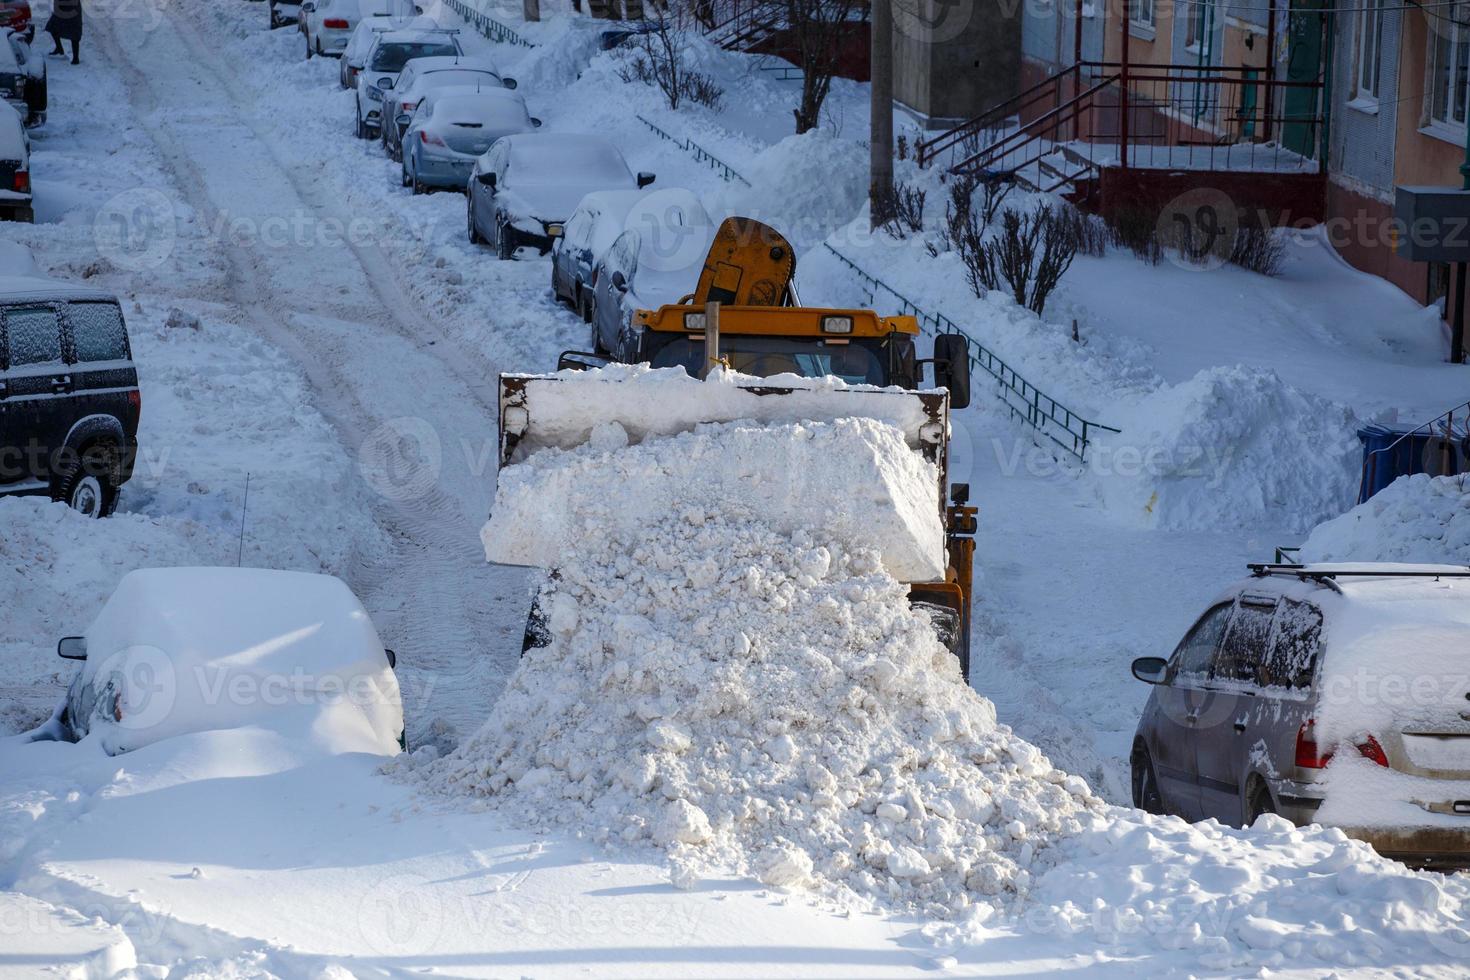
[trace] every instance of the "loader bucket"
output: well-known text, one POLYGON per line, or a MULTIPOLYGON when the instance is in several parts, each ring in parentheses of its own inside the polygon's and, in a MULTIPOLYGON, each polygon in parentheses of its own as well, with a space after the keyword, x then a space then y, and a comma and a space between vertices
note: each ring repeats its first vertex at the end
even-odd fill
POLYGON ((909 446, 945 470, 949 420, 948 394, 943 391, 921 391, 846 385, 831 379, 762 379, 716 369, 706 380, 693 379, 682 369, 613 365, 600 369, 542 374, 504 374, 500 376, 500 466, 513 464, 542 449, 571 449, 592 441, 594 431, 610 422, 618 422, 631 443, 692 430, 704 423, 750 420, 761 423, 820 422, 852 417, 877 419, 899 428, 909 446))

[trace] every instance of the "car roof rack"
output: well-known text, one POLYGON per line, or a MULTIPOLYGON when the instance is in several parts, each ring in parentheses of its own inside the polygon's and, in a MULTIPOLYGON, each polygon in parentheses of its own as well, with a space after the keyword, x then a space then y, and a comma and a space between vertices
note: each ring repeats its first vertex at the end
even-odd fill
POLYGON ((1321 581, 1342 578, 1424 578, 1428 579, 1451 578, 1470 578, 1470 566, 1448 566, 1444 568, 1422 568, 1418 569, 1402 567, 1386 569, 1375 569, 1363 567, 1352 567, 1336 568, 1297 564, 1263 563, 1248 563, 1247 567, 1254 577, 1264 577, 1273 575, 1290 576, 1305 580, 1321 581))

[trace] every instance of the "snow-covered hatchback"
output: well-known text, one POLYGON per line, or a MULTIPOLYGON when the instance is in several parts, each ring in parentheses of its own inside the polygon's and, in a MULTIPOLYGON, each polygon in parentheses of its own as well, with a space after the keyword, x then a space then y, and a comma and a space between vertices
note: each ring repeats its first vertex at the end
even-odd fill
POLYGON ((1470 867, 1470 566, 1365 564, 1252 565, 1252 577, 1230 588, 1205 610, 1167 660, 1148 656, 1133 661, 1134 676, 1153 685, 1131 752, 1134 804, 1146 810, 1237 824, 1251 824, 1262 813, 1277 813, 1297 823, 1334 826, 1411 865, 1470 867))

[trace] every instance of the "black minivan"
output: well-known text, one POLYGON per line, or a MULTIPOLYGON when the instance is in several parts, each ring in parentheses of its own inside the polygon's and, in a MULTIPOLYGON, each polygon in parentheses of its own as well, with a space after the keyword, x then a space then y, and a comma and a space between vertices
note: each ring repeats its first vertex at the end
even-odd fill
POLYGON ((122 311, 116 297, 104 291, 50 278, 8 262, 0 263, 0 494, 47 494, 89 516, 104 517, 115 508, 119 488, 131 477, 136 455, 141 398, 122 311))

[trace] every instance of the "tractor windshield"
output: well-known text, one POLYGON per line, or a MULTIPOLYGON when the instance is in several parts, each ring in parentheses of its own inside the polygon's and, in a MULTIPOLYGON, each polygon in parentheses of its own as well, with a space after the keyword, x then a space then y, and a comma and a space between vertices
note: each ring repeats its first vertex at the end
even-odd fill
MULTIPOLYGON (((723 335, 720 344, 720 353, 735 371, 758 377, 768 377, 787 373, 809 378, 834 376, 850 384, 888 385, 887 355, 882 338, 845 338, 833 340, 827 338, 723 335)), ((652 354, 651 363, 654 367, 682 366, 691 376, 697 376, 704 354, 704 339, 678 335, 652 354)))

